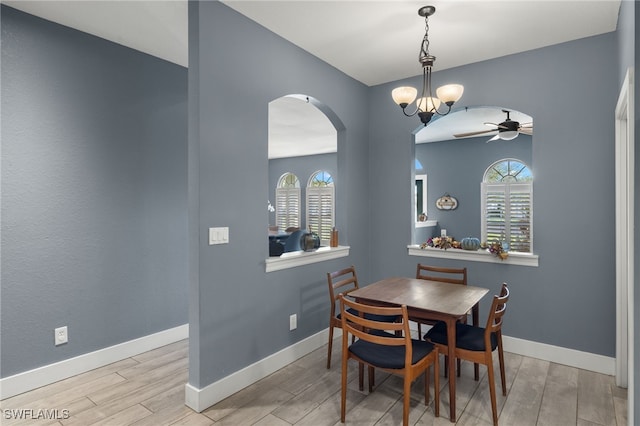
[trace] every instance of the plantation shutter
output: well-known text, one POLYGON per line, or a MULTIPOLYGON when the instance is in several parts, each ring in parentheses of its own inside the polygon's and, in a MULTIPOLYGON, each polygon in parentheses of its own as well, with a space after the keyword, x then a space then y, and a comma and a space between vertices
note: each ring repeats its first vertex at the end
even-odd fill
POLYGON ((307 228, 316 233, 320 236, 321 243, 328 244, 330 239, 332 229, 334 225, 334 187, 330 186, 324 187, 307 187, 306 192, 306 202, 307 216, 306 220, 307 228))
POLYGON ((300 203, 301 195, 300 188, 276 188, 276 223, 280 230, 283 231, 290 227, 300 227, 300 203))
POLYGON ((509 241, 509 251, 526 252, 532 252, 532 182, 523 183, 482 183, 482 206, 483 210, 482 231, 482 240, 490 243, 494 241, 509 241))

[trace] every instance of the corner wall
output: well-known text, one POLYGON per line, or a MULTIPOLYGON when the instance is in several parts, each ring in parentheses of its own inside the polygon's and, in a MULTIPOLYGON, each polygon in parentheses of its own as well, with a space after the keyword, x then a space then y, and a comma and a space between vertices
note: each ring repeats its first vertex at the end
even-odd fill
POLYGON ((1 213, 1 377, 5 377, 89 353, 187 323, 187 138, 187 69, 69 28, 28 15, 3 5, 1 9, 2 38, 1 87, 2 126, 1 213), (53 329, 68 325, 69 343, 54 347, 53 329))

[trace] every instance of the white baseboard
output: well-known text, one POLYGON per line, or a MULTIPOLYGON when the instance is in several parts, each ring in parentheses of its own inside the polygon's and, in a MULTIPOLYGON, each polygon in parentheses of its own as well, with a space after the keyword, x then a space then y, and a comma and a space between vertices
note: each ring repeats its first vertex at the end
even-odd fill
POLYGON ((612 376, 615 374, 615 368, 616 362, 615 358, 576 350, 512 337, 503 336, 504 351, 561 364, 612 376))
MULTIPOLYGON (((66 360, 0 379, 0 400, 8 398, 91 370, 174 342, 188 338, 188 324, 177 327, 66 360)), ((294 361, 326 344, 328 337, 328 328, 275 353, 222 379, 201 389, 196 388, 189 384, 185 385, 185 404, 196 411, 200 412, 238 391, 252 384, 294 361)), ((505 351, 609 375, 615 375, 615 358, 575 350, 516 338, 503 336, 505 351)), ((341 336, 341 330, 336 328, 334 338, 341 336)))
MULTIPOLYGON (((195 387, 189 384, 185 385, 185 404, 197 412, 201 412, 218 402, 274 372, 301 357, 313 351, 326 344, 328 337, 328 328, 304 340, 286 348, 211 384, 201 389, 195 387)), ((504 351, 609 375, 613 375, 615 370, 615 359, 610 357, 575 350, 511 337, 503 336, 504 351)), ((334 337, 336 338, 341 335, 341 329, 335 329, 334 337)))
POLYGON ((188 338, 188 323, 180 326, 146 336, 89 353, 7 377, 0 380, 0 400, 4 399, 56 382, 94 369, 133 356, 188 338))
MULTIPOLYGON (((185 404, 195 411, 200 412, 240 390, 252 384, 307 354, 325 345, 328 339, 328 328, 320 332, 281 350, 261 360, 215 382, 201 389, 196 388, 188 383, 185 387, 185 404)), ((341 336, 341 329, 335 329, 334 337, 341 336)))

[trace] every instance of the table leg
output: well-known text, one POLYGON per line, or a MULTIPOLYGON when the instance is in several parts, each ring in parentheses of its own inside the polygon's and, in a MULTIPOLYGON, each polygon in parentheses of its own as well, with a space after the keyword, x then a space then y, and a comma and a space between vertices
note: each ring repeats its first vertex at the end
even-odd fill
POLYGON ((455 358, 456 326, 456 318, 447 319, 447 331, 448 351, 449 386, 450 404, 450 421, 455 423, 456 419, 455 395, 456 395, 455 389, 456 385, 456 362, 455 358))
MULTIPOLYGON (((473 326, 479 326, 479 303, 477 303, 473 306, 472 311, 472 320, 473 326)), ((478 363, 474 363, 474 380, 477 381, 479 380, 479 365, 478 363)))

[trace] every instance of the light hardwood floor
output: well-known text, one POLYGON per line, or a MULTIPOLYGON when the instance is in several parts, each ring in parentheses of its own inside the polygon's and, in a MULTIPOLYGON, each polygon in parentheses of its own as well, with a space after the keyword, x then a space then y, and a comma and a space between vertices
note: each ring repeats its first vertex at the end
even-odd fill
MULTIPOLYGON (((1 426, 26 425, 137 425, 248 425, 271 426, 304 425, 340 425, 340 338, 334 342, 332 369, 326 370, 326 345, 282 369, 233 395, 201 413, 197 413, 184 406, 184 386, 187 381, 187 361, 188 341, 182 341, 1 401, 1 426), (45 415, 37 410, 48 410, 58 420, 16 420, 13 415, 45 415)), ((613 377, 513 354, 506 353, 507 397, 502 397, 498 378, 498 402, 500 426, 561 426, 626 425, 627 392, 615 386, 613 377)), ((371 395, 357 390, 357 366, 353 362, 349 368, 349 382, 346 425, 399 425, 402 418, 402 383, 400 378, 380 373, 376 374, 376 387, 371 395)), ((472 364, 463 362, 462 373, 457 383, 458 425, 491 425, 491 412, 485 369, 481 366, 481 381, 473 381, 472 364)), ((446 380, 442 380, 440 418, 433 417, 433 400, 428 407, 424 405, 419 380, 413 385, 410 423, 414 425, 448 426, 449 397, 446 380)))

